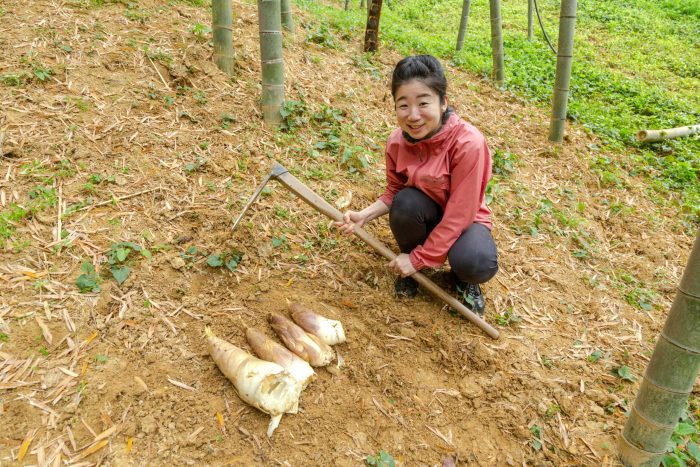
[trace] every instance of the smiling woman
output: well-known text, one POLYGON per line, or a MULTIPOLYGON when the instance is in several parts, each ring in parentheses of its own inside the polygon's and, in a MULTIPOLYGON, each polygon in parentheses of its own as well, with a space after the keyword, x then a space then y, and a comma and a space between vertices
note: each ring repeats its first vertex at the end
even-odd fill
POLYGON ((458 117, 447 104, 447 81, 439 60, 429 55, 408 56, 397 64, 393 72, 391 86, 398 128, 389 137, 385 151, 387 187, 376 202, 361 211, 349 211, 344 214, 344 220, 335 224, 345 233, 352 233, 355 225, 361 227, 367 222, 388 213, 391 229, 402 253, 387 265, 399 276, 394 285, 397 296, 412 298, 417 292, 418 284, 409 276, 425 268, 439 268, 448 258, 461 302, 474 312, 483 316, 485 305, 479 285, 491 279, 498 272, 497 251, 491 232, 491 213, 485 202, 485 189, 491 174, 492 159, 484 137, 475 127, 458 117))

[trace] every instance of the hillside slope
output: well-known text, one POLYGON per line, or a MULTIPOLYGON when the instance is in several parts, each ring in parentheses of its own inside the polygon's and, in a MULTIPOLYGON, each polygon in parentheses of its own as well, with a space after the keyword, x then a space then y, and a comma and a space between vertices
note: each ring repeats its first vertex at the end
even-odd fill
MULTIPOLYGON (((547 143, 548 115, 511 95, 499 93, 487 82, 448 67, 450 103, 486 135, 495 154, 497 175, 490 191, 502 271, 485 287, 488 320, 502 331, 495 342, 425 293, 410 301, 395 301, 385 261, 359 242, 341 238, 319 214, 273 183, 233 234, 229 227, 275 159, 332 203, 351 190, 355 209, 377 198, 383 186, 383 141, 394 126, 388 76, 399 55, 384 49, 371 59, 361 54, 361 37, 339 38, 309 16, 298 17, 297 37, 286 39, 285 54, 291 129, 281 133, 265 127, 260 118, 258 34, 255 5, 235 2, 237 75, 229 80, 211 63, 211 50, 201 26, 209 23, 207 9, 180 2, 108 3, 74 0, 3 3, 0 68, 0 130, 4 135, 0 157, 0 233, 5 242, 0 259, 0 464, 37 463, 66 459, 113 465, 356 465, 383 449, 405 465, 437 465, 447 456, 482 465, 614 464, 615 442, 682 273, 692 242, 674 212, 658 212, 640 181, 605 171, 605 161, 625 155, 600 153, 596 139, 574 126, 564 146, 547 143), (302 302, 344 322, 349 342, 338 347, 344 365, 319 372, 316 381, 304 391, 300 414, 285 416, 273 439, 266 439, 267 416, 243 404, 206 353, 203 326, 245 348, 245 328, 254 326, 271 335, 267 313, 285 310, 285 300, 302 302), (210 257, 226 260, 242 258, 231 272, 210 257), (623 381, 616 369, 629 367, 635 381, 623 381)), ((368 229, 393 248, 385 218, 368 229)))

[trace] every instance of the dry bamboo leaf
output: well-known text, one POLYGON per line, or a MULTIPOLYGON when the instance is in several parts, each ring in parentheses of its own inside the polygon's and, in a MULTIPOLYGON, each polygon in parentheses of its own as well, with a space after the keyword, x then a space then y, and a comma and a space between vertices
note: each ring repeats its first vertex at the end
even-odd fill
POLYGON ((136 376, 134 376, 134 380, 146 391, 148 392, 149 391, 149 387, 147 385, 140 377, 136 376))
POLYGON ((36 429, 28 432, 20 448, 18 455, 18 460, 21 462, 24 458, 33 439, 36 434, 37 430, 36 429))
POLYGON ((88 447, 83 451, 76 457, 70 460, 71 464, 79 460, 83 459, 100 450, 106 446, 110 441, 106 439, 99 442, 88 447))
POLYGON ((115 425, 104 431, 94 438, 93 442, 96 442, 102 440, 111 436, 118 430, 118 425, 115 425))
POLYGON ((51 345, 53 340, 53 337, 49 329, 45 323, 39 317, 35 315, 35 319, 37 322, 42 332, 43 337, 49 345, 51 345))

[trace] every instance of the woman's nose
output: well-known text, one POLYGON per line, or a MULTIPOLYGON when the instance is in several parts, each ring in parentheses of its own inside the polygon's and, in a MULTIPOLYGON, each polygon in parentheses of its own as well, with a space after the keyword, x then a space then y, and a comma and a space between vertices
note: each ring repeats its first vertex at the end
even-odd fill
POLYGON ((420 118, 420 113, 418 107, 411 107, 409 110, 409 114, 407 118, 410 120, 419 120, 420 118))

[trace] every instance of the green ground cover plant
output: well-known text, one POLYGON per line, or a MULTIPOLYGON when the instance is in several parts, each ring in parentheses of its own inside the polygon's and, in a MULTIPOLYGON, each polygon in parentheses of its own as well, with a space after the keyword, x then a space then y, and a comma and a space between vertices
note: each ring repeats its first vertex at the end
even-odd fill
MULTIPOLYGON (((627 156, 611 162, 600 175, 604 184, 616 184, 614 173, 648 176, 650 196, 662 204, 669 203, 680 210, 688 227, 694 229, 700 222, 700 139, 687 138, 651 144, 635 142, 634 135, 639 129, 675 127, 700 123, 700 0, 682 2, 677 0, 624 2, 590 1, 579 3, 569 114, 570 118, 603 138, 606 145, 600 153, 613 151, 627 156)), ((430 53, 461 67, 488 76, 491 69, 490 31, 488 4, 473 4, 464 48, 456 54, 454 50, 462 3, 443 0, 403 0, 393 2, 382 10, 380 40, 404 53, 430 53)), ((527 2, 503 2, 502 12, 507 88, 541 106, 548 106, 552 95, 556 59, 537 28, 534 42, 527 41, 527 2)), ((297 0, 297 4, 322 19, 340 37, 362 37, 367 14, 363 9, 343 10, 335 6, 307 0, 297 0)), ((558 31, 559 0, 539 0, 539 5, 546 31, 556 47, 558 31)))

